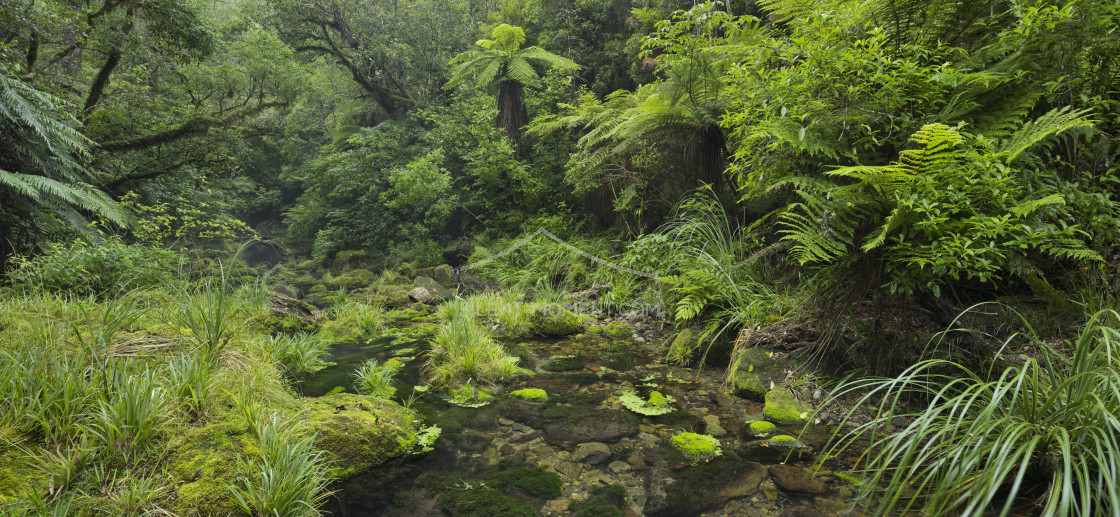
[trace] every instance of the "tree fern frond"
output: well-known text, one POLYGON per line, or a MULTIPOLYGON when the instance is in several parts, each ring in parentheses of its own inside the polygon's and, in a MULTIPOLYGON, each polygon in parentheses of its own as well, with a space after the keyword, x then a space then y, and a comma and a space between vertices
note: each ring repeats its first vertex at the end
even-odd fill
POLYGON ((518 82, 528 86, 539 86, 539 77, 530 63, 520 56, 510 59, 506 65, 505 76, 506 79, 518 82))
POLYGON ((1069 106, 1052 110, 1034 121, 1025 123, 1021 128, 1005 140, 1001 142, 997 149, 998 155, 1008 162, 1012 162, 1030 147, 1054 135, 1079 127, 1091 127, 1094 123, 1083 117, 1090 111, 1086 110, 1074 110, 1069 106))

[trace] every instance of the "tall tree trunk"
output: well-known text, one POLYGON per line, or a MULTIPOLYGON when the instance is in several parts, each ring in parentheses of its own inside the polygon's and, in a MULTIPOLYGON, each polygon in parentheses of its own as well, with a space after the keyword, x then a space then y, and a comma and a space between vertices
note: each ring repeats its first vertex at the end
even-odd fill
POLYGON ((119 64, 122 56, 118 49, 113 49, 109 54, 105 62, 96 77, 87 96, 84 107, 81 114, 80 119, 85 120, 93 111, 102 97, 105 89, 109 82, 112 73, 119 64))
POLYGON ((499 112, 496 123, 498 127, 504 130, 515 152, 515 156, 520 157, 522 153, 522 128, 528 121, 527 110, 523 101, 523 86, 520 82, 509 80, 501 81, 498 100, 499 112))

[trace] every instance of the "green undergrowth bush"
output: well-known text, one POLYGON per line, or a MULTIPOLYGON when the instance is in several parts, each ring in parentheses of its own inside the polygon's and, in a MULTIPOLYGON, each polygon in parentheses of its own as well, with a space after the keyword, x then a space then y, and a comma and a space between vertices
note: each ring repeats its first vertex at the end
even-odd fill
POLYGON ((853 445, 856 440, 870 438, 871 444, 861 444, 860 466, 869 479, 864 497, 877 496, 876 515, 918 509, 929 515, 1013 515, 1021 503, 1037 501, 1044 516, 1117 515, 1120 498, 1116 458, 1120 453, 1120 329, 1120 314, 1112 310, 1093 314, 1066 354, 1036 337, 1024 320, 1024 331, 1007 340, 1004 350, 1023 339, 1041 351, 1041 357, 996 358, 987 369, 970 368, 944 359, 925 360, 909 368, 897 378, 856 381, 837 391, 837 397, 857 392, 865 393, 853 407, 878 402, 878 417, 853 429, 821 457, 830 457, 853 445), (909 422, 901 431, 883 435, 878 432, 899 419, 909 422), (912 408, 913 401, 929 401, 925 407, 912 408), (912 488, 919 497, 903 497, 912 488))
POLYGON ((106 296, 119 295, 138 288, 163 286, 175 280, 177 271, 183 262, 179 254, 167 250, 140 245, 127 245, 119 238, 110 236, 91 240, 79 239, 71 242, 48 245, 41 255, 17 257, 13 269, 8 272, 8 282, 14 285, 26 287, 36 287, 50 291, 64 291, 83 296, 106 296))

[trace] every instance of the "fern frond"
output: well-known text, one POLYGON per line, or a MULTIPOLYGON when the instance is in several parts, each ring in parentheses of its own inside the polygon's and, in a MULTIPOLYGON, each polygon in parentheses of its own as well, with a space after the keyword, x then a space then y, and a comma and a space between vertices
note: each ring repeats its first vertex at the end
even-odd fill
POLYGON ((1091 127, 1094 123, 1084 117, 1090 110, 1074 110, 1069 106, 1052 110, 1034 121, 1025 123, 1021 128, 1005 140, 1001 142, 997 149, 997 154, 1008 162, 1012 162, 1030 147, 1054 135, 1079 127, 1091 127))

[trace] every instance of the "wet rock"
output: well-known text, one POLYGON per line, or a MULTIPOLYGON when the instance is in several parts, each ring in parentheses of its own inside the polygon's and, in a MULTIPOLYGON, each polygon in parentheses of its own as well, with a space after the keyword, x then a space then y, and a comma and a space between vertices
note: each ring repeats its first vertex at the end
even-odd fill
POLYGON ((459 287, 462 292, 466 294, 478 294, 486 292, 495 292, 501 290, 501 286, 495 282, 480 276, 465 272, 462 272, 459 276, 459 287))
POLYGON ((761 400, 766 393, 773 386, 782 383, 785 379, 786 371, 795 368, 796 364, 788 360, 785 355, 760 347, 750 347, 743 350, 733 364, 737 365, 736 370, 729 377, 728 385, 739 396, 753 400, 761 400))
POLYGON ((578 316, 572 312, 557 305, 546 305, 536 309, 529 317, 529 327, 532 332, 541 336, 554 337, 563 337, 579 333, 583 326, 578 316))
POLYGON ((820 497, 814 497, 814 505, 820 509, 837 513, 846 511, 850 508, 851 504, 845 501, 820 497))
POLYGON ((721 426, 719 417, 715 415, 709 415, 702 418, 706 424, 705 429, 707 434, 718 438, 726 435, 727 433, 725 429, 721 426))
POLYGON ((828 491, 827 485, 817 479, 808 471, 802 468, 791 465, 773 465, 769 467, 769 473, 779 487, 783 490, 789 492, 797 492, 811 494, 822 494, 828 491))
MULTIPOLYGON (((544 437, 551 442, 572 442, 576 443, 589 442, 613 442, 619 439, 637 434, 638 429, 634 422, 626 414, 616 411, 580 408, 576 407, 563 419, 546 420, 543 427, 544 437)), ((542 412, 541 417, 547 416, 542 412)), ((542 426, 533 425, 538 428, 542 426)))
POLYGON ((566 478, 572 480, 577 479, 584 467, 579 463, 568 461, 561 461, 554 466, 555 470, 566 478))
POLYGON ((456 283, 451 266, 444 264, 431 269, 432 271, 431 277, 437 282, 443 286, 449 288, 454 288, 456 283))
POLYGON ((607 460, 611 455, 610 449, 606 444, 598 442, 581 443, 572 454, 572 460, 581 463, 598 464, 607 460))
POLYGON ((514 453, 516 449, 512 445, 508 444, 504 444, 498 449, 500 453, 504 455, 508 455, 514 453))
POLYGON ((570 501, 566 500, 556 500, 549 503, 549 510, 555 513, 560 514, 566 514, 568 511, 570 505, 570 501))
POLYGON ((830 517, 834 515, 818 509, 806 506, 796 506, 782 509, 775 517, 830 517))
POLYGON ((629 473, 632 469, 631 465, 625 462, 621 461, 615 461, 610 463, 608 467, 610 471, 618 474, 629 473))
POLYGON ((541 432, 537 430, 533 430, 531 431, 523 432, 515 434, 509 438, 509 443, 523 443, 531 441, 535 439, 541 435, 541 432))
POLYGON ((697 515, 707 510, 724 504, 731 499, 747 496, 755 492, 767 473, 766 467, 759 463, 743 460, 733 453, 728 453, 707 462, 692 464, 686 463, 673 463, 685 459, 674 450, 667 458, 672 466, 666 470, 672 481, 664 488, 664 494, 652 494, 645 509, 647 515, 656 516, 697 515))
POLYGON ((408 292, 409 298, 412 302, 430 304, 434 298, 429 290, 423 287, 416 287, 408 292))
POLYGON ((637 452, 631 453, 627 459, 627 463, 630 465, 633 470, 638 471, 644 470, 647 466, 645 461, 637 452))
POLYGON ((269 301, 270 314, 276 319, 266 323, 270 328, 293 332, 310 329, 322 323, 324 318, 315 312, 315 308, 308 303, 280 293, 273 293, 269 301))

